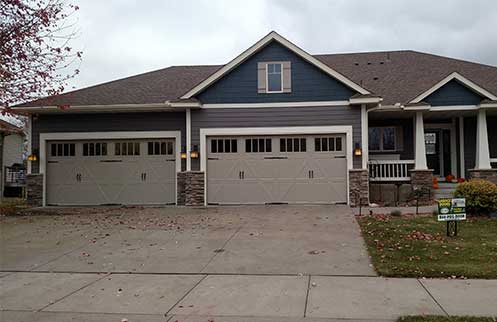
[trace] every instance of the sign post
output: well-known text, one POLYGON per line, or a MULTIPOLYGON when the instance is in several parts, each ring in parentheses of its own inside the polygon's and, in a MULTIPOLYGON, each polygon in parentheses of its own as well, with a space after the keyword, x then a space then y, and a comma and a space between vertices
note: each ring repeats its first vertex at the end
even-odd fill
POLYGON ((447 236, 457 236, 458 230, 457 225, 458 221, 466 220, 466 216, 465 203, 466 202, 465 198, 444 198, 438 200, 438 221, 445 221, 447 226, 447 236))

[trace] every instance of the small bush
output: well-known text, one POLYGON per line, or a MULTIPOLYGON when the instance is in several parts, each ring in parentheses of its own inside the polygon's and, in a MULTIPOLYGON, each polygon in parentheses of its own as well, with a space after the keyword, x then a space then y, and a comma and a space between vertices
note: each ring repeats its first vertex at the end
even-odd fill
POLYGON ((392 216, 396 217, 400 217, 402 213, 401 212, 401 211, 397 209, 398 210, 392 210, 390 214, 392 216))
POLYGON ((485 180, 471 180, 459 184, 456 189, 454 196, 457 198, 466 198, 466 207, 468 212, 474 214, 487 214, 493 211, 497 210, 497 185, 485 180))

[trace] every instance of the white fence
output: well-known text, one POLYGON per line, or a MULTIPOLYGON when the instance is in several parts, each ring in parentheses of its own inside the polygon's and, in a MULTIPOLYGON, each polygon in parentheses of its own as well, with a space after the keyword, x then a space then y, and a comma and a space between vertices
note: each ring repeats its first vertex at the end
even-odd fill
POLYGON ((368 167, 370 181, 381 181, 385 182, 406 181, 410 181, 410 175, 409 171, 414 168, 414 160, 370 160, 368 167))

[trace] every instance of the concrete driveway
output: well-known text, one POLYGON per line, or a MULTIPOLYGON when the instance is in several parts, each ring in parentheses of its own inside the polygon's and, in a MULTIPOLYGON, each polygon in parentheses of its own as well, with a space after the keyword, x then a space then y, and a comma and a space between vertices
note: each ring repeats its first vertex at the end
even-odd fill
POLYGON ((374 275, 358 226, 349 208, 345 206, 254 206, 250 207, 226 207, 190 209, 183 208, 91 208, 47 210, 60 215, 7 218, 2 222, 2 239, 0 265, 1 271, 95 272, 111 272, 239 274, 318 275, 343 275, 366 276, 374 275))

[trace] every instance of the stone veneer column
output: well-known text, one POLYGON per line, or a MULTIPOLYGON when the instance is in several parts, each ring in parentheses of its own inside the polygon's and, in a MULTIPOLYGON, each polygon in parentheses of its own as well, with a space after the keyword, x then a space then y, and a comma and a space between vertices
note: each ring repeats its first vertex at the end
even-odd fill
POLYGON ((420 170, 414 169, 410 171, 411 177, 411 184, 413 191, 416 190, 421 189, 426 192, 421 197, 419 200, 421 205, 429 205, 432 199, 433 181, 433 170, 427 169, 429 170, 420 170))
POLYGON ((204 172, 200 171, 188 171, 184 172, 178 173, 178 204, 188 206, 204 206, 204 187, 205 177, 204 172))
POLYGON ((497 185, 497 169, 471 169, 473 170, 469 170, 471 180, 472 179, 481 179, 489 181, 497 185))
POLYGON ((43 174, 26 174, 26 189, 27 201, 28 205, 37 207, 41 207, 43 204, 43 178, 44 178, 43 174))
POLYGON ((349 192, 350 206, 355 207, 360 205, 369 205, 369 180, 368 171, 365 169, 350 169, 349 172, 349 192))

